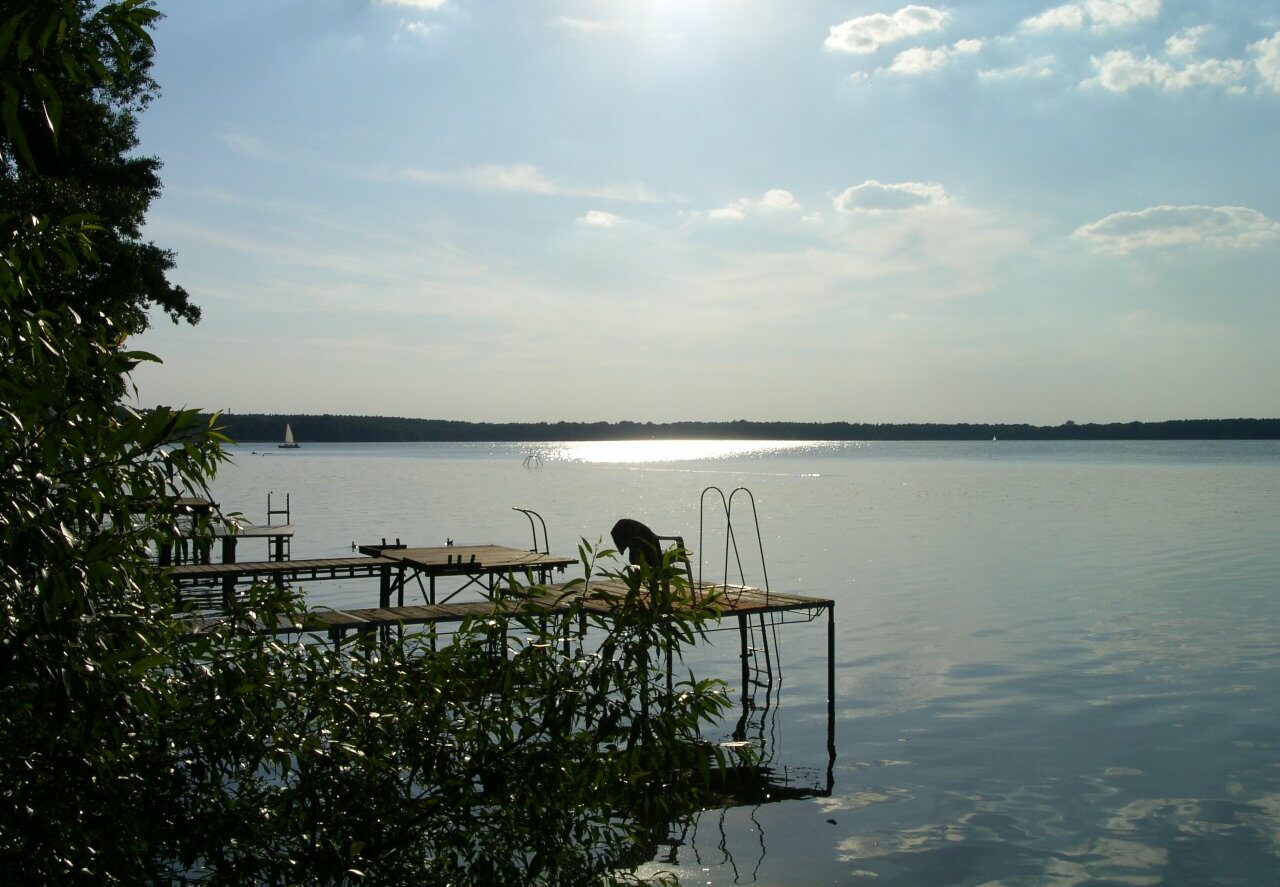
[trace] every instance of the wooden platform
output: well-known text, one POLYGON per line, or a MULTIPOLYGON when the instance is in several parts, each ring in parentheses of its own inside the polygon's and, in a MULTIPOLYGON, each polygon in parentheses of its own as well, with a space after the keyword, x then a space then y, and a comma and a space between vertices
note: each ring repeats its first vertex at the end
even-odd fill
POLYGON ((356 578, 379 576, 384 568, 394 567, 398 562, 389 559, 360 556, 362 557, 280 561, 184 564, 168 568, 168 574, 180 588, 200 583, 211 583, 244 580, 254 581, 263 580, 292 582, 356 578))
MULTIPOLYGON (((625 584, 616 580, 593 580, 588 588, 577 586, 567 590, 563 585, 548 586, 526 597, 423 605, 312 611, 304 623, 260 624, 258 630, 276 633, 325 632, 336 638, 348 631, 423 625, 457 623, 470 618, 508 618, 519 615, 562 614, 579 602, 587 612, 607 618, 614 613, 627 593, 625 584)), ((807 621, 834 607, 833 600, 763 590, 744 586, 702 584, 695 589, 695 597, 704 597, 715 593, 719 619, 774 613, 797 613, 807 621)), ((221 617, 192 618, 189 623, 193 631, 201 631, 221 621, 221 617)))
MULTIPOLYGON (((774 592, 748 586, 705 583, 692 583, 693 598, 701 601, 713 596, 722 618, 784 612, 813 611, 813 615, 835 604, 832 600, 805 596, 774 592)), ((546 597, 557 600, 565 598, 566 593, 572 598, 586 595, 585 608, 592 612, 607 615, 617 608, 618 602, 626 596, 628 588, 624 581, 613 579, 593 579, 587 592, 580 585, 568 592, 564 585, 546 585, 546 597)))
POLYGON ((494 573, 518 572, 527 569, 537 571, 551 569, 562 570, 577 562, 577 558, 546 554, 537 551, 517 549, 490 543, 434 547, 418 547, 360 546, 360 551, 365 554, 393 560, 426 574, 442 574, 448 572, 466 572, 469 565, 477 572, 494 573))
POLYGON ((540 574, 576 563, 576 559, 491 544, 460 546, 403 548, 361 546, 365 556, 356 557, 279 561, 182 564, 171 568, 169 574, 180 588, 196 584, 267 580, 279 582, 295 582, 382 576, 384 570, 404 568, 429 577, 456 575, 493 576, 530 570, 540 574))

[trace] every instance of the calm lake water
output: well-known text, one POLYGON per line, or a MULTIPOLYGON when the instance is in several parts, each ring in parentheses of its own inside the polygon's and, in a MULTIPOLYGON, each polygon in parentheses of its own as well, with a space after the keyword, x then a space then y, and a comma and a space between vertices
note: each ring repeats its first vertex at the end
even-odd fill
MULTIPOLYGON (((267 491, 291 495, 295 558, 350 555, 351 544, 398 538, 415 545, 478 542, 531 546, 528 521, 511 507, 535 508, 547 520, 552 551, 572 554, 578 538, 605 539, 615 519, 626 515, 697 544, 700 493, 708 484, 754 491, 771 587, 836 600, 836 757, 827 789, 826 621, 778 627, 781 676, 767 719, 768 756, 779 776, 820 796, 705 812, 680 847, 663 847, 662 864, 689 885, 1280 884, 1280 442, 1050 442, 762 444, 756 441, 563 444, 463 444, 240 446, 213 488, 223 507, 263 522, 267 491)), ((737 698, 737 633, 727 631, 687 660, 700 676, 724 676, 737 698)), ((306 589, 316 605, 373 605, 377 587, 356 581, 306 589)), ((723 573, 723 542, 706 543, 707 577, 723 573)), ((753 544, 744 559, 748 583, 762 582, 753 544)), ((242 558, 265 556, 265 546, 246 541, 242 558)), ((708 527, 723 528, 723 511, 708 514, 708 527)))

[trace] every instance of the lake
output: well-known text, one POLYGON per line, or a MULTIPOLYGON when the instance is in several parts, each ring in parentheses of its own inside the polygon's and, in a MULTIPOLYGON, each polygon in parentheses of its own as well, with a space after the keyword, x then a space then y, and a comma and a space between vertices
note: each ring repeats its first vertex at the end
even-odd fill
MULTIPOLYGON (((580 537, 595 541, 624 515, 697 544, 700 492, 709 485, 753 491, 771 588, 836 600, 836 758, 827 758, 826 620, 776 628, 779 674, 762 727, 775 775, 814 796, 705 812, 677 847, 664 847, 658 864, 689 885, 888 885, 1263 884, 1280 876, 1280 442, 1149 442, 779 443, 719 441, 534 444, 306 444, 297 451, 241 444, 212 488, 224 508, 264 522, 267 492, 291 497, 295 558, 350 556, 352 545, 398 538, 416 546, 489 541, 530 548, 529 522, 513 506, 535 509, 546 519, 552 552, 572 554, 580 537)), ((724 676, 737 700, 737 634, 726 631, 686 660, 699 676, 724 676)), ((372 606, 377 596, 373 583, 319 583, 306 591, 315 605, 372 606)), ((734 510, 746 581, 762 583, 750 510, 734 510)), ((723 576, 723 512, 716 499, 703 552, 708 578, 723 576)), ((241 559, 265 557, 265 547, 246 541, 241 559)))

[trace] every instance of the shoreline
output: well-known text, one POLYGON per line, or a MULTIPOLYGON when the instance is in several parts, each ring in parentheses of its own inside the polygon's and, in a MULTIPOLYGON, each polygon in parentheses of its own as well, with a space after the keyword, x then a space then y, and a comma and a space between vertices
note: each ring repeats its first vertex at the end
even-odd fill
MULTIPOLYGON (((1280 440, 1280 419, 1189 419, 1154 422, 1101 423, 1066 423, 1054 426, 1007 423, 886 423, 733 421, 729 422, 483 422, 367 416, 284 414, 229 414, 217 414, 215 424, 236 443, 273 444, 280 442, 287 423, 300 440, 317 443, 440 442, 521 442, 530 443, 621 440, 919 441, 958 441, 1183 440, 1280 440)), ((202 414, 207 422, 213 414, 202 414)))

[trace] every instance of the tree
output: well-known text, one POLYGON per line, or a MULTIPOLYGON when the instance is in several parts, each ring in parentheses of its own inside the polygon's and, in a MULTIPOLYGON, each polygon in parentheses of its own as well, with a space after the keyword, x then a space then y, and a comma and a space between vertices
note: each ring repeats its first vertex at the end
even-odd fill
POLYGON ((159 15, 148 3, 132 0, 97 11, 92 0, 1 0, 0 17, 6 28, 0 38, 9 61, 3 106, 9 143, 0 170, 0 216, 59 219, 89 213, 98 221, 92 246, 97 260, 62 274, 55 288, 38 293, 46 304, 64 299, 83 316, 100 310, 130 333, 146 327, 146 309, 155 305, 175 320, 199 321, 200 313, 184 289, 166 279, 175 262, 172 253, 142 239, 141 228, 147 208, 160 191, 158 159, 137 155, 137 115, 155 96, 158 88, 149 75, 153 46, 146 29, 159 15), (78 53, 77 46, 94 47, 95 55, 78 53))
MULTIPOLYGON (((621 574, 631 592, 607 625, 579 607, 566 614, 531 611, 512 625, 471 622, 443 645, 431 635, 365 642, 340 653, 319 644, 288 642, 260 629, 281 619, 306 620, 303 603, 288 592, 256 587, 217 621, 200 621, 175 603, 174 588, 150 554, 176 537, 174 494, 202 490, 222 459, 222 435, 193 412, 158 409, 141 415, 120 405, 132 368, 151 357, 126 348, 146 308, 180 292, 162 281, 171 261, 164 252, 137 248, 136 227, 154 190, 153 165, 128 182, 128 162, 92 148, 85 133, 108 131, 116 147, 133 144, 129 105, 153 89, 146 75, 154 8, 137 0, 106 4, 46 2, 0 6, 0 166, 4 167, 0 217, 0 526, 0 871, 17 881, 37 883, 343 883, 590 883, 627 879, 623 868, 649 832, 691 811, 702 775, 715 760, 698 733, 726 704, 716 684, 688 679, 668 692, 661 663, 691 640, 712 612, 694 602, 669 559, 656 575, 621 574), (119 173, 108 196, 82 170, 119 173), (582 619, 594 626, 567 654, 562 646, 582 619)), ((585 571, 596 572, 596 553, 583 546, 585 571)))

